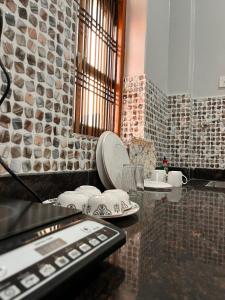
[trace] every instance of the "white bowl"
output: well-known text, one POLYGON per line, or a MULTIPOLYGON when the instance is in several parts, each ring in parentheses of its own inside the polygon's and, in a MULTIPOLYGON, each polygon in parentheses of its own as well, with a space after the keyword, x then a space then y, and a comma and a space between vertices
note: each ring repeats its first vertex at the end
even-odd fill
POLYGON ((86 185, 78 187, 75 191, 86 195, 89 197, 91 197, 97 195, 101 195, 101 191, 95 187, 93 186, 91 186, 86 185))
POLYGON ((74 191, 66 191, 58 196, 57 203, 61 206, 75 209, 80 210, 83 212, 87 203, 89 198, 87 195, 74 191))
POLYGON ((91 190, 89 189, 97 191, 101 193, 99 189, 94 186, 88 185, 83 185, 75 189, 78 190, 78 189, 81 190, 91 190))
POLYGON ((128 193, 120 189, 113 189, 111 190, 107 190, 103 193, 111 198, 118 198, 121 202, 121 203, 123 210, 129 210, 132 206, 128 193))
POLYGON ((122 215, 123 213, 123 209, 121 203, 121 201, 117 198, 111 198, 107 195, 101 194, 103 195, 92 196, 94 197, 89 198, 88 203, 85 209, 85 213, 89 215, 98 216, 113 216, 122 215))

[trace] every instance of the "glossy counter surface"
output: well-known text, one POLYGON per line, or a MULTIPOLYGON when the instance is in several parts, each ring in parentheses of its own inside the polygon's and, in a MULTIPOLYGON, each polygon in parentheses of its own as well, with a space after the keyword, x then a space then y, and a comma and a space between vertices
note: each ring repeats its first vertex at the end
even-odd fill
POLYGON ((200 299, 225 300, 225 193, 204 187, 205 182, 199 181, 190 184, 182 189, 175 189, 171 192, 149 192, 139 193, 135 200, 141 207, 138 214, 127 218, 114 220, 114 224, 125 229, 127 233, 127 243, 106 261, 101 263, 85 276, 78 285, 70 286, 65 293, 69 296, 65 299, 111 299, 120 300, 149 299, 160 300, 175 299, 179 300, 200 299))

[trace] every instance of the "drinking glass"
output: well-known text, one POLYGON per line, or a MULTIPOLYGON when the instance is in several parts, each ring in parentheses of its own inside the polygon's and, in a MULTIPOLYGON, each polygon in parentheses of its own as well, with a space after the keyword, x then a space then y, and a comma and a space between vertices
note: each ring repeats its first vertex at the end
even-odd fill
POLYGON ((136 181, 135 175, 136 173, 136 166, 134 165, 129 164, 125 164, 124 166, 123 164, 122 177, 122 189, 128 193, 130 194, 134 194, 137 192, 136 181))
POLYGON ((136 165, 135 176, 137 190, 142 191, 144 190, 144 166, 140 164, 138 165, 136 165))

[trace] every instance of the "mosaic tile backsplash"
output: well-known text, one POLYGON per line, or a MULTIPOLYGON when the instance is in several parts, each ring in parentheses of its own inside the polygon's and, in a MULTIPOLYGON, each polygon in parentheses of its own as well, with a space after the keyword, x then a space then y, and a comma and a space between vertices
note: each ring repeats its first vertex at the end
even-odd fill
POLYGON ((192 136, 191 132, 192 120, 192 110, 191 99, 189 95, 179 95, 173 96, 168 97, 169 108, 170 114, 169 113, 168 132, 168 153, 171 166, 180 167, 188 167, 192 166, 191 154, 192 152, 192 136))
POLYGON ((219 169, 225 169, 225 151, 224 147, 225 137, 225 97, 214 97, 193 99, 187 95, 181 96, 169 96, 169 107, 171 111, 169 126, 169 153, 171 165, 175 166, 196 168, 219 169))
POLYGON ((123 98, 122 127, 122 138, 128 145, 133 137, 138 138, 144 138, 154 142, 157 155, 157 165, 160 166, 164 155, 169 159, 170 166, 176 167, 218 169, 225 169, 225 150, 224 146, 225 138, 225 96, 193 99, 190 95, 177 95, 167 96, 149 79, 144 75, 125 78, 123 98))
MULTIPOLYGON (((69 0, 0 0, 0 7, 3 11, 4 25, 0 49, 1 58, 9 73, 12 81, 11 89, 0 111, 0 154, 12 169, 18 173, 35 173, 86 170, 95 169, 95 150, 98 139, 74 134, 72 129, 74 92, 74 66, 77 26, 77 7, 75 1, 69 0)), ((164 154, 169 160, 171 166, 178 167, 225 169, 225 150, 223 146, 225 138, 225 97, 193 99, 188 95, 176 95, 167 97, 147 76, 143 75, 125 78, 124 83, 122 123, 121 136, 127 145, 133 137, 154 141, 157 157, 157 165, 161 165, 164 154)), ((1 71, 0 76, 1 89, 0 94, 4 92, 6 80, 1 71)), ((5 170, 0 167, 0 174, 6 174, 5 170)))
POLYGON ((150 80, 146 78, 146 90, 145 113, 145 118, 144 135, 145 139, 153 141, 155 145, 158 165, 161 165, 164 156, 169 156, 167 155, 168 147, 168 121, 169 117, 168 102, 167 96, 150 80))
MULTIPOLYGON (((1 108, 0 121, 0 154, 13 170, 19 173, 34 173, 63 171, 86 170, 95 168, 95 151, 97 139, 76 135, 72 132, 72 122, 74 94, 74 65, 76 42, 76 33, 77 7, 75 1, 69 0, 12 0, 6 1, 0 0, 0 6, 4 15, 4 25, 0 51, 2 60, 10 75, 12 82, 10 93, 1 108)), ((4 90, 5 78, 1 72, 1 95, 4 90)), ((4 169, 0 169, 0 174, 5 173, 4 169)))
POLYGON ((169 113, 168 108, 168 100, 165 94, 151 81, 144 75, 139 76, 125 78, 124 83, 122 118, 121 136, 125 143, 129 144, 132 138, 141 138, 153 141, 155 146, 158 165, 162 161, 162 157, 167 154, 167 144, 168 122, 169 113))
POLYGON ((144 138, 145 115, 146 83, 146 79, 144 75, 133 77, 127 77, 124 79, 123 96, 122 114, 121 131, 121 135, 125 143, 128 145, 132 138, 144 138))

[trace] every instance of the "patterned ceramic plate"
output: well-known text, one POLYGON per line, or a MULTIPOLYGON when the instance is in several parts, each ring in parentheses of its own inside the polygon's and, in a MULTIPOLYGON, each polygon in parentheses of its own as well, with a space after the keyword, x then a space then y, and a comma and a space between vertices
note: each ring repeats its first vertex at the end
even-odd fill
POLYGON ((119 218, 129 216, 134 214, 138 212, 140 208, 140 206, 136 203, 131 201, 132 206, 129 210, 123 211, 125 212, 121 215, 116 215, 102 216, 99 215, 94 217, 105 219, 119 218))
MULTIPOLYGON (((131 201, 131 203, 132 207, 124 212, 122 215, 111 215, 107 216, 95 215, 94 217, 100 218, 102 219, 106 219, 119 218, 129 216, 134 214, 138 212, 140 208, 140 206, 136 203, 131 201)), ((54 206, 60 206, 59 202, 58 204, 57 202, 57 198, 53 199, 49 199, 45 201, 41 202, 44 204, 50 204, 54 206)))
POLYGON ((49 199, 42 202, 42 204, 52 204, 53 206, 57 206, 57 198, 51 198, 53 199, 49 199))

